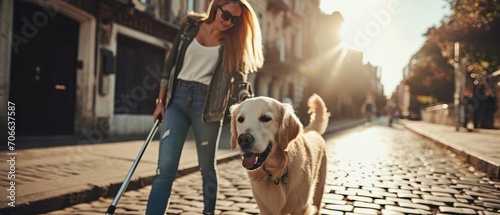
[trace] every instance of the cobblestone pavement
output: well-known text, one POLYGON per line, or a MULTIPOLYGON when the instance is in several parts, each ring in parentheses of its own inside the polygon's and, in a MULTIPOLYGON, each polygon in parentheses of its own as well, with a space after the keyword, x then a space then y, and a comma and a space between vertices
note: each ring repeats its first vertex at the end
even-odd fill
MULTIPOLYGON (((440 148, 398 125, 391 127, 374 124, 355 128, 339 133, 327 136, 329 163, 327 181, 321 213, 326 215, 381 214, 480 214, 488 215, 500 214, 500 182, 492 180, 483 173, 464 163, 452 153, 440 148)), ((217 205, 217 213, 226 215, 239 214, 258 214, 258 209, 252 195, 251 188, 244 169, 241 166, 241 161, 237 159, 219 165, 220 189, 217 205)), ((203 206, 201 191, 201 177, 199 173, 193 173, 176 179, 174 183, 171 203, 167 214, 200 214, 203 206)), ((115 214, 144 214, 147 200, 151 185, 138 190, 126 192, 118 204, 115 214)), ((103 198, 98 201, 77 205, 46 214, 104 214, 113 199, 103 198)))

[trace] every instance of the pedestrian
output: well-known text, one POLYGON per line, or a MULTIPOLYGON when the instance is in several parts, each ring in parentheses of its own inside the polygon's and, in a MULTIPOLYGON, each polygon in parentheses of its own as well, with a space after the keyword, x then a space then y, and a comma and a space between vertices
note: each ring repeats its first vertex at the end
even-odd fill
POLYGON ((495 113, 497 110, 498 109, 497 104, 497 100, 495 94, 492 93, 492 90, 491 92, 487 97, 485 100, 485 107, 486 105, 485 112, 485 120, 486 122, 484 128, 491 129, 495 128, 494 127, 494 123, 495 113))
POLYGON ((486 124, 485 116, 486 110, 486 105, 485 101, 487 97, 486 91, 486 87, 483 83, 478 85, 474 87, 474 92, 473 96, 476 101, 478 101, 477 104, 474 109, 473 118, 474 129, 480 128, 484 128, 486 124))
POLYGON ((371 96, 367 96, 366 100, 365 101, 362 105, 362 109, 361 111, 367 118, 368 123, 370 123, 372 119, 372 116, 375 111, 376 106, 371 96))
POLYGON ((182 149, 189 129, 192 125, 197 149, 198 162, 202 177, 204 207, 203 214, 214 214, 218 190, 218 177, 215 165, 215 156, 221 129, 222 121, 231 94, 237 103, 249 97, 253 96, 251 86, 247 81, 247 73, 255 72, 263 65, 262 40, 261 29, 255 13, 247 0, 212 0, 209 5, 207 14, 192 13, 185 18, 177 35, 171 51, 166 59, 160 87, 153 118, 162 120, 160 128, 160 141, 158 165, 147 205, 146 215, 163 215, 168 207, 172 185, 177 172, 182 149))
POLYGON ((393 118, 395 119, 393 120, 399 121, 397 120, 401 117, 401 113, 399 109, 399 108, 396 107, 393 118))
POLYGON ((396 106, 393 100, 388 100, 385 107, 385 111, 389 119, 389 126, 392 127, 393 120, 396 109, 396 106))
POLYGON ((471 117, 474 112, 475 108, 475 104, 474 99, 470 90, 465 90, 464 93, 461 103, 463 106, 463 127, 469 131, 473 131, 468 128, 468 127, 471 117))

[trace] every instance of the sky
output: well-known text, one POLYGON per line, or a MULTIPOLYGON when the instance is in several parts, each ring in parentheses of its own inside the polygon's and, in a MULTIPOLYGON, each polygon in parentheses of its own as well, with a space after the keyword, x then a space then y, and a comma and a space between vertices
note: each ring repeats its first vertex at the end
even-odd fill
POLYGON ((434 26, 438 27, 443 17, 450 14, 450 10, 448 4, 445 0, 321 0, 320 5, 320 9, 326 14, 330 14, 336 11, 340 12, 345 20, 342 27, 342 31, 341 35, 343 44, 347 47, 362 51, 364 55, 364 63, 368 62, 375 66, 381 67, 382 73, 381 81, 384 86, 384 92, 387 98, 390 96, 402 80, 404 67, 407 65, 412 55, 416 53, 422 46, 426 39, 423 35, 430 27, 434 26))

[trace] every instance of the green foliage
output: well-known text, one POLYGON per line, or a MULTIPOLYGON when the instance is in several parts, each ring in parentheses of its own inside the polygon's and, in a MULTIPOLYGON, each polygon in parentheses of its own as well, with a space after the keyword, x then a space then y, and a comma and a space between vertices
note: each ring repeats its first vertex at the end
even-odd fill
POLYGON ((407 81, 407 83, 410 87, 412 95, 427 97, 430 97, 434 99, 416 99, 422 104, 432 104, 442 102, 446 103, 452 100, 454 89, 454 72, 453 68, 441 54, 441 50, 437 43, 429 40, 424 45, 419 52, 415 53, 414 60, 412 67, 413 74, 407 81))
POLYGON ((437 99, 433 96, 429 96, 419 95, 421 96, 417 96, 417 101, 418 99, 419 103, 426 105, 432 105, 437 103, 437 99))
POLYGON ((419 51, 415 55, 411 66, 413 74, 407 81, 413 95, 420 104, 432 104, 441 102, 445 103, 453 101, 454 83, 454 70, 453 65, 455 61, 454 45, 457 41, 460 46, 460 51, 459 55, 461 59, 466 59, 466 71, 470 73, 467 77, 473 77, 480 78, 499 69, 500 69, 500 5, 498 0, 447 0, 453 13, 443 19, 440 26, 430 28, 427 33, 427 41, 419 51))
POLYGON ((445 58, 453 61, 454 55, 454 42, 460 42, 460 57, 466 57, 468 62, 467 71, 478 74, 483 72, 490 73, 500 68, 500 31, 500 3, 496 0, 448 0, 453 13, 445 18, 439 27, 429 32, 428 39, 436 42, 440 47, 445 58))

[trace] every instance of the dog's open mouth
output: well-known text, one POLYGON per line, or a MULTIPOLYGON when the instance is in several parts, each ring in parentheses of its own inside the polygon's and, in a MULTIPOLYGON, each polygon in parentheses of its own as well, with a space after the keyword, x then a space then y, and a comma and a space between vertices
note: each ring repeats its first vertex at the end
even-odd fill
POLYGON ((249 170, 253 170, 259 168, 262 164, 267 158, 272 147, 272 145, 273 144, 269 143, 265 150, 261 153, 260 154, 249 152, 245 152, 242 156, 242 166, 245 168, 249 170))

